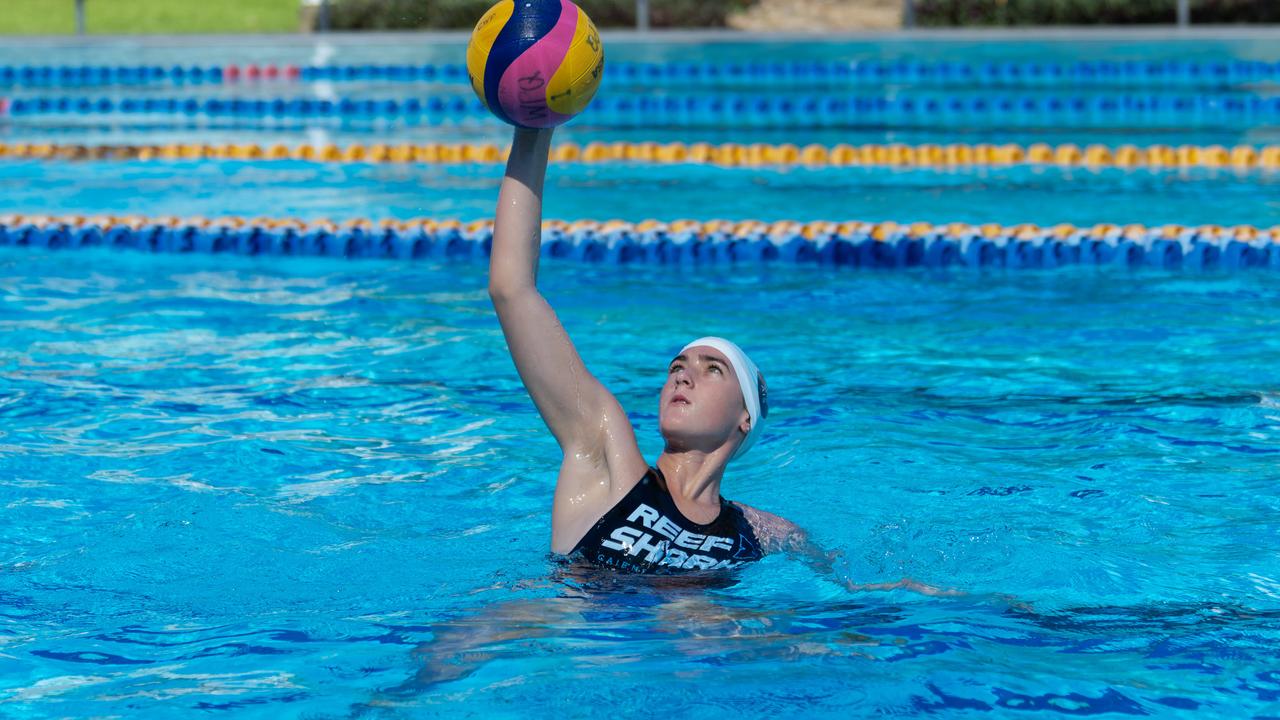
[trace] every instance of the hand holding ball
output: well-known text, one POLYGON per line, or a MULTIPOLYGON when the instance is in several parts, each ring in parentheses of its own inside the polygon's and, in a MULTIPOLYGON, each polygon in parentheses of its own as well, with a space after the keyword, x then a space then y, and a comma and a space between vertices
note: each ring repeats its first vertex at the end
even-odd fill
POLYGON ((501 0, 481 18, 472 34, 467 51, 467 69, 473 88, 488 109, 504 122, 527 128, 549 128, 563 124, 586 108, 599 86, 603 74, 604 54, 598 31, 585 12, 569 0, 501 0))

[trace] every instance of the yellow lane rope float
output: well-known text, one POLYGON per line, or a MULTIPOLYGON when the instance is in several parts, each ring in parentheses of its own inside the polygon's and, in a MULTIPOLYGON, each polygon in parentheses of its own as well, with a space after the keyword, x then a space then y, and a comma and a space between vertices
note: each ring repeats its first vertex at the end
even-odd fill
MULTIPOLYGON (((1133 145, 1019 144, 840 144, 836 145, 671 143, 619 142, 562 143, 551 148, 553 162, 594 163, 621 162, 660 164, 691 164, 730 167, 845 167, 878 166, 912 168, 953 168, 1026 165, 1095 168, 1148 169, 1156 170, 1198 168, 1280 171, 1280 145, 1260 146, 1133 145)), ((23 159, 169 161, 211 159, 256 161, 279 160, 343 163, 492 164, 505 161, 508 149, 493 143, 429 144, 263 145, 252 143, 178 143, 147 145, 87 145, 40 143, 0 143, 0 158, 23 159)))
MULTIPOLYGON (((542 225, 542 255, 605 264, 663 264, 690 265, 774 262, 864 267, 971 267, 1044 268, 1075 264, 1234 269, 1256 267, 1280 269, 1280 227, 1144 225, 1047 226, 949 223, 717 220, 640 221, 549 220, 542 225)), ((0 246, 63 249, 100 247, 176 253, 221 253, 273 256, 295 255, 358 258, 474 258, 487 256, 492 240, 492 221, 423 220, 343 221, 254 218, 221 219, 129 216, 68 217, 0 215, 0 246)))

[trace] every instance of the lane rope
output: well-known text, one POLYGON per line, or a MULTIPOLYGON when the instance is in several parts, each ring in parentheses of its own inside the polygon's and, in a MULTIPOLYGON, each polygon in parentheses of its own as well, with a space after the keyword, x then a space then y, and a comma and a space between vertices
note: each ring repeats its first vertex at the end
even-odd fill
MULTIPOLYGON (((1213 61, 1112 61, 1090 60, 1062 63, 1004 61, 994 62, 843 60, 829 61, 610 63, 606 81, 611 84, 652 87, 795 85, 835 87, 867 87, 896 84, 924 87, 994 87, 1227 88, 1280 83, 1280 62, 1232 59, 1213 61)), ((0 65, 0 87, 99 87, 145 85, 183 85, 280 82, 406 82, 459 84, 469 82, 464 64, 341 64, 317 66, 253 62, 204 65, 0 65)))
MULTIPOLYGON (((1280 145, 1260 146, 1135 145, 1017 144, 886 144, 840 145, 666 143, 623 142, 557 143, 550 152, 553 163, 629 163, 710 165, 726 167, 898 167, 941 168, 1007 166, 1017 165, 1161 170, 1197 168, 1280 171, 1280 145)), ((241 143, 178 143, 139 145, 90 145, 39 143, 0 143, 0 159, 99 161, 171 161, 213 159, 251 161, 294 161, 342 163, 490 164, 505 162, 509 148, 491 143, 300 145, 241 143)))
MULTIPOLYGON (((774 128, 927 127, 990 125, 1124 127, 1137 123, 1145 127, 1267 127, 1280 125, 1280 97, 1209 94, 1185 95, 1146 95, 1129 93, 1086 96, 1040 95, 943 95, 853 96, 719 95, 685 96, 637 95, 596 98, 582 116, 581 124, 598 127, 729 127, 774 128)), ((114 97, 32 96, 0 98, 0 117, 96 115, 335 119, 345 121, 402 121, 499 123, 477 99, 462 94, 394 99, 362 99, 167 97, 114 97)))
MULTIPOLYGON (((600 264, 695 265, 776 262, 877 268, 944 267, 1049 268, 1072 264, 1194 269, 1280 268, 1280 227, 1096 225, 1090 227, 948 223, 832 222, 693 220, 628 222, 583 220, 568 222, 552 220, 542 224, 541 255, 600 264)), ((228 218, 61 217, 0 215, 0 246, 61 249, 101 247, 160 253, 222 253, 261 256, 313 256, 355 258, 485 258, 491 246, 493 227, 491 220, 465 222, 446 220, 379 221, 355 220, 345 222, 228 218)))

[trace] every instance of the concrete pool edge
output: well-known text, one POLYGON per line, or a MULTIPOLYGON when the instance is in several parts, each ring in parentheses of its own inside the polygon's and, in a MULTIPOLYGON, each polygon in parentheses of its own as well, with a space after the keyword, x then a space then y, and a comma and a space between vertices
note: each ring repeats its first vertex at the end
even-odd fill
MULTIPOLYGON (((719 29, 664 29, 645 32, 615 29, 602 31, 603 38, 612 42, 643 44, 651 42, 713 44, 742 42, 765 43, 917 42, 927 40, 944 42, 1066 42, 1165 41, 1221 41, 1280 40, 1280 24, 1255 26, 1205 26, 1182 29, 1175 26, 1105 27, 940 28, 890 31, 872 31, 815 33, 795 32, 762 33, 719 29)), ((270 44, 303 47, 327 44, 340 46, 376 44, 389 41, 424 41, 465 42, 471 32, 467 30, 434 31, 253 34, 103 35, 0 35, 7 44, 33 46, 61 45, 87 47, 126 43, 147 47, 188 46, 192 44, 249 45, 270 44)))

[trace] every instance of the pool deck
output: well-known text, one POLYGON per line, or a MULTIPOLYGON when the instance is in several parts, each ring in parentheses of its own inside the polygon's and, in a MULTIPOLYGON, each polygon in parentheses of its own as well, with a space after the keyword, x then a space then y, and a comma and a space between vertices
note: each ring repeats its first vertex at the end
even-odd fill
MULTIPOLYGON (((1044 41, 1048 42, 1187 41, 1280 41, 1280 25, 1230 26, 1197 26, 1186 29, 1170 26, 1091 27, 1086 26, 1017 28, 935 28, 892 31, 871 31, 823 33, 805 32, 762 33, 720 29, 664 29, 645 32, 613 29, 602 31, 603 36, 611 42, 640 43, 657 41, 665 43, 800 42, 917 42, 922 41, 957 42, 1044 41)), ((267 42, 277 46, 311 46, 323 43, 334 45, 367 45, 382 42, 461 42, 469 36, 469 30, 442 31, 251 34, 167 35, 87 35, 1 36, 7 45, 41 45, 60 44, 80 46, 109 45, 123 42, 144 47, 165 47, 190 44, 257 45, 267 42)))

